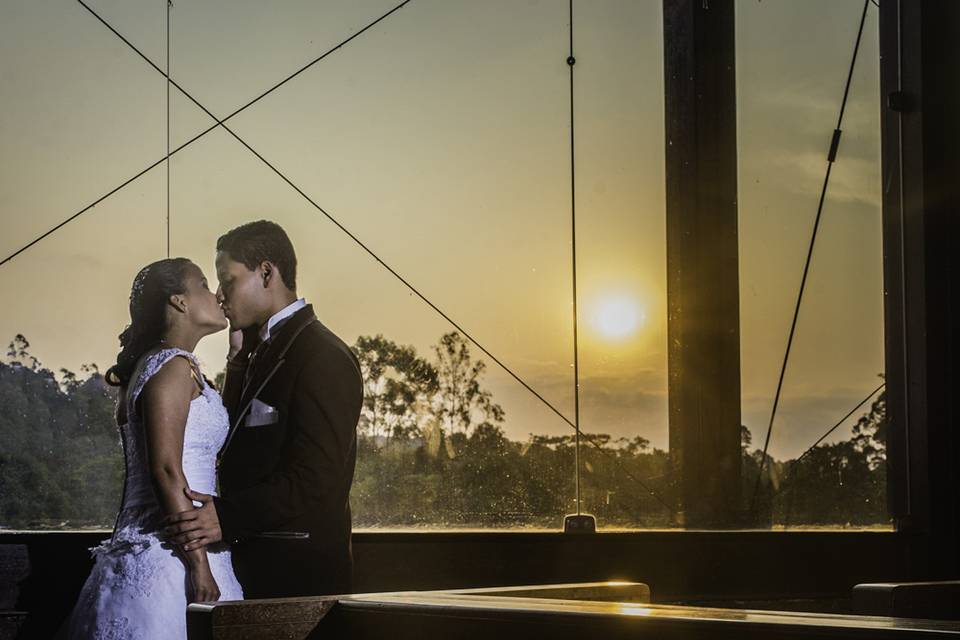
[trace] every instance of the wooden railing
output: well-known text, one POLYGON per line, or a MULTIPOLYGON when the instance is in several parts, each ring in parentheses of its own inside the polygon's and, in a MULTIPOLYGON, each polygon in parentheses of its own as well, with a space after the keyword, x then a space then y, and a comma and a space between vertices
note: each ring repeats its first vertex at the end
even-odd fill
POLYGON ((648 586, 634 582, 549 585, 442 591, 403 592, 218 603, 190 605, 188 612, 189 640, 254 640, 283 637, 291 640, 388 638, 392 640, 435 638, 495 639, 500 638, 640 638, 773 639, 960 638, 960 623, 955 622, 864 616, 728 609, 650 604, 648 586))

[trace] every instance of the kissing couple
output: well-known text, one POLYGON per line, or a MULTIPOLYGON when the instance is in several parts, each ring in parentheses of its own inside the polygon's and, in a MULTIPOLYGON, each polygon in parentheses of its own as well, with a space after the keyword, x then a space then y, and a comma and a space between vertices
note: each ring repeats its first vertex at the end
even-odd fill
POLYGON ((297 261, 292 243, 282 228, 271 221, 256 221, 238 227, 219 237, 216 247, 217 290, 212 292, 200 268, 184 257, 161 260, 144 267, 134 279, 130 295, 130 324, 120 336, 121 350, 105 381, 119 388, 116 416, 122 439, 126 472, 121 506, 111 537, 92 550, 95 562, 65 629, 68 638, 186 638, 186 607, 191 602, 350 593, 352 567, 350 493, 356 458, 356 431, 362 403, 363 384, 358 361, 347 345, 317 319, 312 307, 296 294, 297 261), (222 397, 203 373, 193 352, 200 339, 229 327, 229 348, 222 397))

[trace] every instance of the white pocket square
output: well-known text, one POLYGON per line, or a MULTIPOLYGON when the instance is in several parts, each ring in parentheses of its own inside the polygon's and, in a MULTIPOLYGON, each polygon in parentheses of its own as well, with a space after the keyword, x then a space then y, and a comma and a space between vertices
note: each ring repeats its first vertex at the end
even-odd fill
POLYGON ((242 424, 245 427, 253 427, 270 425, 279 421, 279 415, 277 409, 257 399, 253 399, 250 409, 242 424))

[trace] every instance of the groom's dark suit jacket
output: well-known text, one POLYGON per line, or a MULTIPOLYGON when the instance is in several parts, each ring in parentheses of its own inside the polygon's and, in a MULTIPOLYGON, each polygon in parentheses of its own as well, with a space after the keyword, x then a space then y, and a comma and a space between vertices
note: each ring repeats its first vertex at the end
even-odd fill
POLYGON ((231 418, 231 430, 220 454, 219 477, 220 497, 214 499, 224 540, 233 543, 233 564, 247 598, 283 597, 351 592, 351 516, 349 497, 356 459, 356 430, 362 403, 362 379, 357 359, 347 345, 317 320, 309 304, 280 323, 248 365, 229 364, 222 394, 231 418))

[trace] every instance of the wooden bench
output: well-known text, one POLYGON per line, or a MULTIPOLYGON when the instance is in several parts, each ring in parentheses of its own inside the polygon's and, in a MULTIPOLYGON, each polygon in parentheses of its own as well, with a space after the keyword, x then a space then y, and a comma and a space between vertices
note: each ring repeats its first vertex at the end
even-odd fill
POLYGON ((960 616, 960 580, 954 581, 883 583, 872 583, 855 585, 853 592, 854 610, 861 614, 959 620, 960 616))

